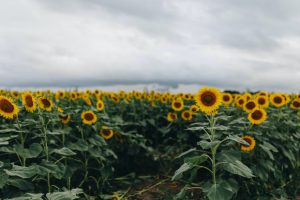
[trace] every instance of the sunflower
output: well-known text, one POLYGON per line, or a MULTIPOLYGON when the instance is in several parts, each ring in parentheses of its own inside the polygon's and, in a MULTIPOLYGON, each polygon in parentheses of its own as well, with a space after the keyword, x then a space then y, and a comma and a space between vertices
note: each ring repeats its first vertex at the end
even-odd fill
POLYGON ((248 120, 253 124, 259 125, 260 124, 266 120, 267 119, 267 115, 266 111, 262 109, 256 108, 255 110, 248 114, 248 120))
POLYGON ((60 118, 62 123, 64 124, 68 124, 71 118, 71 115, 69 114, 65 115, 59 115, 59 119, 60 118))
POLYGON ((93 111, 84 111, 83 113, 82 111, 81 117, 83 121, 84 124, 91 125, 95 123, 96 123, 97 119, 97 117, 93 111))
POLYGON ((222 96, 222 101, 225 106, 228 106, 232 103, 233 99, 232 95, 229 93, 223 93, 222 96))
POLYGON ((271 94, 270 96, 270 100, 272 104, 273 105, 278 108, 283 106, 286 103, 285 100, 284 96, 280 94, 271 94))
POLYGON ((90 106, 92 105, 92 102, 89 95, 88 94, 84 94, 82 97, 82 98, 87 105, 90 106))
POLYGON ((191 112, 195 114, 196 113, 199 111, 199 107, 196 105, 191 105, 189 109, 191 112))
POLYGON ((263 95, 258 95, 260 96, 257 96, 255 100, 256 102, 260 108, 268 108, 269 106, 269 102, 268 97, 263 95))
POLYGON ((214 88, 209 88, 205 87, 199 90, 199 92, 195 95, 195 99, 196 103, 202 112, 206 113, 207 114, 211 113, 216 110, 218 109, 222 102, 222 96, 221 92, 218 89, 214 88))
POLYGON ((57 107, 57 111, 60 113, 63 113, 64 111, 61 107, 57 107))
POLYGON ((181 111, 184 107, 184 103, 182 99, 180 98, 178 98, 172 101, 172 109, 175 111, 181 111))
POLYGON ((1 116, 8 119, 13 119, 15 115, 16 116, 17 116, 19 112, 19 110, 16 104, 13 103, 12 99, 9 98, 4 96, 0 95, 0 116, 1 116))
POLYGON ((65 95, 64 92, 63 92, 59 90, 55 93, 55 99, 58 100, 61 98, 64 98, 65 95))
POLYGON ((169 112, 167 116, 167 120, 170 122, 172 122, 176 120, 178 119, 176 118, 178 118, 176 113, 170 112, 169 112))
POLYGON ((251 136, 242 136, 242 139, 246 141, 249 145, 242 144, 241 147, 241 151, 245 152, 249 152, 253 150, 255 148, 256 144, 256 143, 255 139, 251 136))
POLYGON ((249 100, 251 101, 246 102, 243 107, 244 111, 246 111, 248 113, 252 112, 256 107, 257 109, 257 103, 253 100, 249 100))
POLYGON ((235 101, 235 102, 237 106, 237 107, 242 108, 243 108, 244 104, 248 101, 247 100, 245 96, 238 96, 235 101))
POLYGON ((104 102, 100 99, 99 99, 96 104, 98 111, 102 111, 104 108, 104 102))
POLYGON ((39 99, 38 97, 38 104, 40 109, 50 112, 51 111, 53 106, 53 102, 48 98, 44 97, 40 97, 39 99))
POLYGON ((114 132, 106 126, 102 126, 100 133, 100 134, 104 139, 108 140, 112 138, 114 134, 114 132))
POLYGON ((120 98, 115 94, 111 95, 111 100, 116 104, 118 104, 120 102, 120 98))
POLYGON ((22 94, 22 103, 24 106, 26 110, 27 111, 32 113, 33 112, 36 110, 36 101, 32 93, 28 92, 26 92, 22 94))
POLYGON ((290 106, 291 108, 296 110, 300 110, 300 99, 296 99, 294 100, 293 100, 290 106))
POLYGON ((190 110, 186 110, 181 113, 181 117, 184 121, 188 121, 192 120, 193 114, 190 110))

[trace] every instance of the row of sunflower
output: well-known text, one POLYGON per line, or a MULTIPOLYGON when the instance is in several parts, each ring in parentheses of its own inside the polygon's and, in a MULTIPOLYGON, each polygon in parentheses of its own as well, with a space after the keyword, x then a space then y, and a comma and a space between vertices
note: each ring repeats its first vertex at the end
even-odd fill
POLYGON ((276 195, 273 190, 289 178, 289 188, 282 188, 281 193, 288 195, 298 192, 293 187, 298 181, 297 176, 294 172, 299 166, 299 125, 300 96, 295 94, 273 93, 263 92, 237 94, 219 91, 218 89, 204 87, 197 94, 184 93, 136 92, 106 92, 98 90, 76 91, 40 91, 34 92, 0 91, 0 109, 2 136, 0 142, 0 159, 8 158, 0 169, 0 175, 6 177, 0 188, 1 194, 10 197, 17 196, 15 188, 21 188, 23 192, 41 191, 45 193, 58 192, 64 187, 70 189, 78 187, 83 189, 83 193, 96 196, 122 189, 108 181, 133 172, 138 174, 155 173, 167 165, 173 171, 178 168, 173 178, 178 181, 191 182, 183 187, 179 199, 191 198, 188 187, 198 184, 209 199, 223 191, 226 199, 237 198, 250 199, 244 194, 267 195, 276 195), (27 170, 32 170, 34 165, 37 173, 29 177, 15 175, 27 170), (188 170, 199 175, 201 179, 184 179, 189 175, 188 170), (23 188, 19 184, 23 181, 33 182, 32 188, 23 188), (23 155, 21 149, 26 153, 38 150, 34 155, 23 155), (184 151, 188 152, 178 159, 173 159, 184 151), (282 162, 286 163, 286 168, 280 168, 282 162), (251 179, 245 184, 243 178, 251 179), (148 170, 140 166, 149 166, 148 170), (210 174, 204 173, 203 168, 210 174))

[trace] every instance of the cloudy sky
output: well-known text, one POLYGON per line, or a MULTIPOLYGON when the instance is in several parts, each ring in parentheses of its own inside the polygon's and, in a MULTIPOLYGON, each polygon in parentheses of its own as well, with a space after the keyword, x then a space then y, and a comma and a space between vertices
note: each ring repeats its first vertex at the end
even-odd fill
POLYGON ((111 84, 155 83, 170 84, 196 84, 235 89, 257 89, 299 91, 300 81, 300 0, 285 1, 281 0, 253 0, 249 1, 233 0, 116 0, 11 0, 1 2, 0 11, 0 87, 29 87, 36 86, 40 87, 53 86, 57 87, 84 86, 93 86, 111 84))

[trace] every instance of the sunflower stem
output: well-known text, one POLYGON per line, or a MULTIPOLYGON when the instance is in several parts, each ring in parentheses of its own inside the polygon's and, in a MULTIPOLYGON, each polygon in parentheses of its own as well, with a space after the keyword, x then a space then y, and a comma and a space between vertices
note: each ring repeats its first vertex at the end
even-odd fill
MULTIPOLYGON (((39 116, 42 126, 42 131, 44 138, 44 151, 46 156, 46 160, 48 163, 49 159, 49 155, 48 142, 47 133, 45 125, 45 121, 39 108, 38 112, 39 116)), ((50 172, 49 174, 48 172, 47 177, 48 193, 51 193, 51 185, 50 172)))

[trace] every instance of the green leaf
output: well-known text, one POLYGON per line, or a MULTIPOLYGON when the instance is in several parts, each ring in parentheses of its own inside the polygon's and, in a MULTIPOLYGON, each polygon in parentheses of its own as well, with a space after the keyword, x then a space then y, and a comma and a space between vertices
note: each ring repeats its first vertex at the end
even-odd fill
POLYGON ((16 176, 22 178, 30 178, 35 175, 36 175, 36 167, 34 166, 26 167, 15 165, 12 166, 14 167, 10 170, 4 169, 5 173, 10 176, 16 176))
POLYGON ((188 154, 192 152, 197 151, 197 149, 195 148, 191 148, 193 149, 190 149, 182 153, 178 156, 175 158, 179 158, 188 154))
POLYGON ((206 193, 209 200, 230 200, 235 192, 231 192, 233 191, 228 190, 228 185, 224 185, 223 183, 218 183, 216 184, 212 184, 210 188, 206 191, 204 192, 206 193))
POLYGON ((8 183, 8 184, 18 188, 19 189, 24 191, 28 191, 33 190, 34 187, 32 183, 23 179, 17 178, 9 178, 8 183))
POLYGON ((263 151, 267 153, 271 160, 274 160, 274 157, 272 153, 268 147, 263 145, 264 144, 259 144, 259 145, 262 149, 263 151))
POLYGON ((225 170, 233 174, 235 174, 246 178, 250 178, 255 177, 252 172, 250 168, 249 168, 240 161, 238 160, 234 161, 236 162, 230 163, 225 163, 224 166, 224 170, 225 170))
POLYGON ((249 145, 247 142, 240 137, 236 135, 230 135, 226 138, 229 140, 234 141, 240 144, 249 145))
POLYGON ((180 168, 176 170, 172 178, 172 180, 176 180, 180 179, 183 173, 193 168, 193 167, 192 165, 188 163, 184 163, 180 168))
POLYGON ((48 200, 71 200, 78 199, 79 197, 78 195, 83 193, 82 189, 78 189, 78 188, 76 189, 72 189, 71 191, 57 192, 51 193, 47 193, 46 196, 48 200))
POLYGON ((88 151, 88 144, 85 140, 81 139, 80 139, 75 143, 68 143, 66 146, 72 150, 73 150, 82 151, 80 152, 88 151))
POLYGON ((222 142, 218 140, 216 140, 211 142, 203 140, 197 143, 197 144, 201 146, 203 149, 208 149, 213 148, 220 144, 222 142))
POLYGON ((35 158, 39 156, 39 155, 43 150, 42 146, 41 145, 37 143, 32 143, 34 144, 30 145, 29 149, 23 148, 20 144, 16 145, 15 146, 14 148, 17 154, 24 158, 35 158))
POLYGON ((3 172, 5 171, 1 170, 0 173, 0 189, 1 189, 6 185, 8 178, 9 178, 7 174, 3 172))
POLYGON ((76 155, 76 153, 70 149, 66 147, 64 147, 60 149, 56 149, 52 152, 55 153, 65 156, 71 156, 76 155))
POLYGON ((183 161, 186 163, 188 163, 192 165, 198 165, 204 162, 208 159, 208 155, 207 154, 203 154, 201 155, 199 157, 199 155, 187 158, 183 161))
POLYGON ((27 193, 19 197, 16 197, 12 199, 5 199, 8 200, 43 200, 42 196, 44 195, 41 193, 35 194, 29 193, 27 193))

